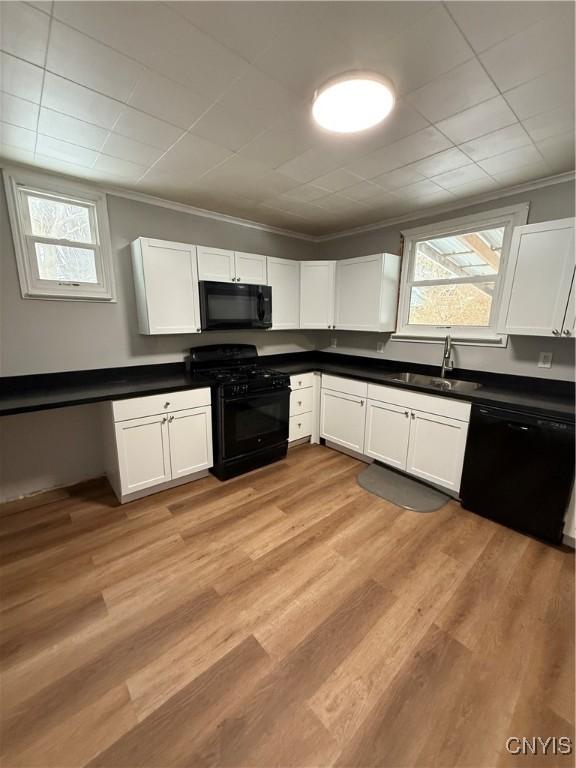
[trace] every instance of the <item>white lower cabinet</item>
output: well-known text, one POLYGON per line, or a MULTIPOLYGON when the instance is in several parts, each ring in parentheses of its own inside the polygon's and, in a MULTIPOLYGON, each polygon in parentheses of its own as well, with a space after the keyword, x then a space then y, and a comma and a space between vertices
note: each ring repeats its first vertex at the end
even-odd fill
POLYGON ((403 407, 391 404, 369 400, 367 404, 366 417, 366 427, 364 453, 373 458, 402 470, 406 470, 410 429, 410 411, 403 407))
POLYGON ((213 464, 210 390, 206 388, 157 396, 144 397, 107 404, 105 423, 107 435, 107 468, 110 481, 121 503, 179 483, 200 473, 204 473, 213 464))
POLYGON ((115 430, 119 474, 123 496, 169 481, 171 477, 170 455, 167 417, 161 414, 145 417, 116 423, 115 430))
POLYGON ((323 389, 321 395, 321 408, 320 431, 321 436, 331 442, 356 452, 362 452, 364 444, 365 418, 366 411, 364 399, 356 395, 323 389))
POLYGON ((305 438, 310 438, 312 442, 318 443, 318 418, 319 374, 309 372, 301 374, 292 375, 290 383, 291 388, 290 405, 289 435, 288 440, 291 442, 305 438))
POLYGON ((455 492, 459 492, 467 434, 468 423, 425 412, 411 411, 410 437, 408 448, 406 471, 429 482, 449 489, 455 492))
POLYGON ((211 406, 204 406, 174 413, 168 416, 168 425, 170 449, 171 473, 172 479, 178 478, 195 473, 208 468, 212 465, 212 443, 211 406))
POLYGON ((471 407, 469 403, 444 397, 346 379, 325 374, 322 378, 321 403, 321 436, 330 442, 379 461, 457 494, 459 490, 471 407))

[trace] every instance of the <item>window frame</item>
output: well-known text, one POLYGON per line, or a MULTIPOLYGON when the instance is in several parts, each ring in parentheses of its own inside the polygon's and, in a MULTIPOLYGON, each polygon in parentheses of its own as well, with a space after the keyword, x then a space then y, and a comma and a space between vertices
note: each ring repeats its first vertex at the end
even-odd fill
POLYGON ((451 335, 454 341, 462 344, 504 346, 507 342, 507 335, 498 333, 502 297, 507 275, 510 245, 514 228, 526 224, 529 210, 529 202, 502 208, 488 210, 475 214, 429 224, 401 232, 404 239, 397 322, 397 331, 391 336, 394 341, 416 341, 434 343, 443 342, 447 334, 451 335), (495 228, 505 227, 498 274, 473 276, 466 279, 456 278, 443 281, 435 280, 414 282, 413 278, 416 254, 416 245, 421 241, 495 228), (495 286, 490 315, 490 324, 486 326, 453 325, 449 326, 433 326, 409 323, 410 298, 413 285, 434 285, 456 283, 493 282, 495 286))
POLYGON ((105 193, 79 183, 21 169, 4 168, 3 175, 15 251, 22 298, 34 299, 116 303, 115 277, 112 259, 112 250, 105 193), (90 226, 94 239, 91 243, 33 235, 28 200, 29 196, 43 197, 58 202, 73 203, 88 210, 90 226), (50 280, 40 277, 35 247, 36 243, 55 244, 94 251, 97 283, 50 280))

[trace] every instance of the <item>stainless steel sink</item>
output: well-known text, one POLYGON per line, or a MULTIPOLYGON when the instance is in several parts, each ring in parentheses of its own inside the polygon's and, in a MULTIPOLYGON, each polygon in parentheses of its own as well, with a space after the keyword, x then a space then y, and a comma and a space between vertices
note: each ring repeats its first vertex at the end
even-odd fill
POLYGON ((441 391, 461 393, 465 394, 473 392, 482 386, 480 383, 446 378, 435 377, 416 373, 403 372, 386 374, 385 378, 390 381, 441 391))

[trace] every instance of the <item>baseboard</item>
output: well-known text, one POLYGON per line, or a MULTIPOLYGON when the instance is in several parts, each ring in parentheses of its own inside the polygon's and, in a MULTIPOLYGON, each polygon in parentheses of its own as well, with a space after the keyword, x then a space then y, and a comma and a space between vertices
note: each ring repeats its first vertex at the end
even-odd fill
POLYGON ((322 439, 327 448, 328 447, 334 450, 344 453, 365 463, 370 464, 373 460, 365 455, 332 442, 327 440, 322 439))

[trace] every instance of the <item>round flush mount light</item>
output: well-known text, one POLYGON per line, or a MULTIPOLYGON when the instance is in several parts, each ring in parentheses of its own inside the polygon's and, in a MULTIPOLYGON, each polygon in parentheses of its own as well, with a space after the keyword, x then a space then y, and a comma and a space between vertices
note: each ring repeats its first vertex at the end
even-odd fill
POLYGON ((331 79, 315 92, 312 109, 313 118, 322 127, 330 131, 341 133, 349 133, 362 131, 376 125, 386 118, 393 108, 395 101, 394 87, 390 80, 378 74, 366 72, 350 72, 331 79))

